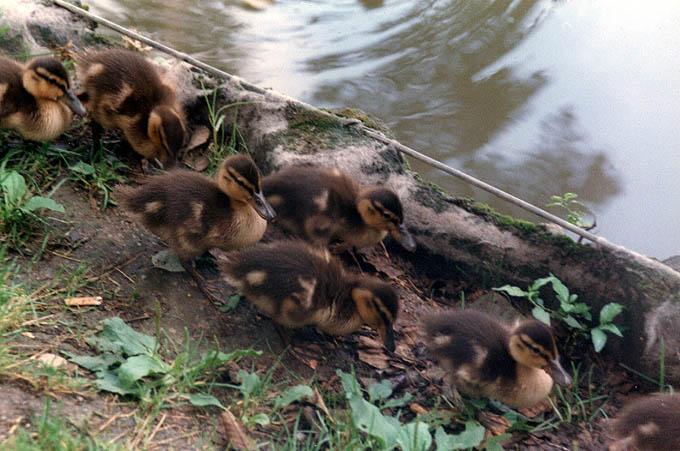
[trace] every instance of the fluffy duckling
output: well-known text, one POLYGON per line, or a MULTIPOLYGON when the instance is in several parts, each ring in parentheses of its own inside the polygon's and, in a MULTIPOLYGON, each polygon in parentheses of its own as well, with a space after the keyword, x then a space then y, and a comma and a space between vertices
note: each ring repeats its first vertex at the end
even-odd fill
POLYGON ((370 247, 378 243, 389 233, 408 250, 415 250, 416 243, 403 224, 403 214, 401 202, 393 191, 379 186, 359 187, 352 178, 337 169, 330 169, 306 166, 290 166, 266 177, 263 182, 263 193, 278 212, 277 221, 284 229, 317 245, 326 246, 332 240, 337 238, 356 248, 370 247))
POLYGON ((0 128, 15 130, 28 139, 39 141, 52 140, 64 132, 72 122, 73 113, 85 115, 86 111, 71 89, 68 74, 64 66, 55 58, 48 56, 33 59, 24 65, 4 57, 0 56, 0 128))
POLYGON ((91 51, 77 56, 78 75, 84 86, 84 92, 79 96, 85 103, 92 119, 103 128, 110 129, 120 129, 134 150, 145 158, 159 163, 164 167, 172 166, 176 160, 177 154, 184 144, 186 137, 186 126, 182 108, 176 98, 175 88, 161 77, 156 66, 140 54, 119 48, 99 51, 91 51))
POLYGON ((626 405, 610 424, 610 430, 615 440, 609 447, 609 451, 624 451, 628 449, 643 451, 676 451, 680 446, 680 394, 655 394, 634 401, 626 405))
POLYGON ((398 296, 390 285, 375 278, 347 272, 341 262, 325 249, 315 247, 301 240, 277 241, 226 254, 218 263, 226 281, 238 289, 262 311, 282 326, 294 328, 312 325, 329 334, 344 335, 355 331, 365 324, 376 329, 387 349, 392 352, 395 347, 392 325, 396 319, 399 308, 398 296))
POLYGON ((177 255, 184 268, 194 277, 203 293, 212 301, 218 300, 203 286, 205 282, 192 266, 192 260, 212 248, 231 250, 251 246, 260 240, 266 229, 268 220, 274 219, 275 213, 261 192, 261 180, 259 172, 253 161, 245 155, 233 155, 224 160, 219 170, 216 181, 198 173, 184 170, 175 170, 150 177, 147 183, 138 187, 117 187, 117 196, 121 206, 149 230, 164 240, 177 255))
POLYGON ((549 327, 542 323, 534 320, 525 321, 510 327, 482 312, 466 310, 439 313, 426 317, 424 321, 424 331, 430 351, 437 359, 441 368, 445 371, 445 382, 453 392, 454 398, 459 398, 455 390, 472 397, 493 397, 514 408, 530 407, 543 399, 550 393, 554 381, 561 385, 571 385, 571 379, 559 363, 559 357, 553 336, 549 327))

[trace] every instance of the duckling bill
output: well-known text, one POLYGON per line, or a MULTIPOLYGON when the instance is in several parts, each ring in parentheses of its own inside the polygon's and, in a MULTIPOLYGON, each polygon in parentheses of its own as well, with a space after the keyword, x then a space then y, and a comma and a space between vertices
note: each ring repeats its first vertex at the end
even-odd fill
POLYGON ((138 187, 117 187, 116 192, 120 205, 149 230, 164 240, 177 255, 184 268, 195 278, 199 287, 210 300, 217 300, 206 288, 203 279, 192 266, 192 260, 212 248, 232 250, 251 246, 260 240, 266 229, 268 221, 276 214, 261 192, 261 179, 258 169, 249 157, 241 155, 227 157, 220 167, 216 180, 191 171, 175 170, 150 177, 147 183, 138 187))
POLYGON ((379 186, 361 187, 348 175, 339 170, 306 166, 290 166, 266 177, 263 182, 263 191, 278 213, 277 223, 287 231, 316 245, 327 246, 331 240, 339 239, 356 248, 362 248, 375 245, 384 239, 388 233, 409 250, 415 249, 416 243, 404 225, 404 217, 401 203, 397 195, 387 188, 379 186))
POLYGON ((168 81, 162 78, 157 67, 143 56, 131 51, 119 49, 111 49, 99 51, 90 51, 77 57, 78 74, 84 85, 84 92, 79 96, 85 103, 92 119, 100 126, 107 129, 120 129, 134 150, 148 160, 157 161, 164 167, 173 166, 179 151, 184 145, 186 138, 186 125, 182 108, 177 100, 175 89, 168 81))
POLYGON ((87 114, 85 108, 72 91, 67 71, 63 65, 53 57, 47 56, 33 59, 24 65, 4 57, 0 56, 0 128, 15 130, 28 139, 39 141, 51 140, 59 136, 70 126, 74 113, 81 115, 87 114))
POLYGON ((512 407, 519 408, 531 407, 549 395, 553 385, 553 381, 561 385, 571 385, 571 378, 559 363, 559 356, 551 330, 544 324, 534 320, 528 320, 511 327, 482 312, 466 310, 462 311, 451 311, 428 316, 424 320, 423 328, 429 349, 445 373, 444 381, 456 396, 456 391, 471 397, 493 397, 512 407))
POLYGON ((609 447, 609 451, 624 451, 630 449, 641 451, 674 451, 680 448, 680 394, 670 393, 647 396, 626 404, 610 424, 610 431, 614 440, 609 447))
POLYGON ((325 249, 314 247, 304 241, 295 240, 291 241, 277 241, 229 253, 218 262, 224 278, 227 282, 238 289, 261 311, 282 326, 293 328, 314 326, 329 334, 344 335, 355 331, 365 324, 376 329, 387 349, 392 352, 395 348, 394 335, 392 326, 398 314, 399 300, 393 288, 379 279, 347 272, 342 263, 325 249))

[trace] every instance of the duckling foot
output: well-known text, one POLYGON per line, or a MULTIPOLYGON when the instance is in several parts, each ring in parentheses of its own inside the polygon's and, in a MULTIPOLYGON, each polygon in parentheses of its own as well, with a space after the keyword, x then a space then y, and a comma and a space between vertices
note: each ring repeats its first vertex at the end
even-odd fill
POLYGON ((460 394, 454 385, 445 383, 443 389, 444 395, 448 398, 455 410, 462 411, 464 407, 464 403, 460 394))
POLYGON ((222 300, 216 296, 211 293, 208 287, 209 283, 194 269, 190 262, 180 262, 184 268, 193 278, 196 282, 197 286, 212 305, 216 306, 222 302, 222 300))

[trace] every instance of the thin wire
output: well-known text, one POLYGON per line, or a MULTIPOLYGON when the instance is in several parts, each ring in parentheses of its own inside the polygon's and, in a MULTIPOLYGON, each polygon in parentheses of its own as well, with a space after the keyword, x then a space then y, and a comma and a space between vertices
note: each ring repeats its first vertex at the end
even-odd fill
POLYGON ((338 120, 346 125, 354 126, 366 135, 393 147, 397 150, 445 172, 493 195, 558 225, 580 236, 609 249, 620 250, 621 248, 600 237, 578 227, 540 208, 461 171, 436 160, 396 141, 354 120, 348 120, 339 117, 293 98, 269 89, 264 89, 247 81, 202 62, 192 57, 101 17, 93 14, 62 0, 52 0, 54 4, 112 29, 120 33, 149 45, 216 76, 238 83, 243 89, 263 95, 270 95, 298 105, 316 113, 338 120))

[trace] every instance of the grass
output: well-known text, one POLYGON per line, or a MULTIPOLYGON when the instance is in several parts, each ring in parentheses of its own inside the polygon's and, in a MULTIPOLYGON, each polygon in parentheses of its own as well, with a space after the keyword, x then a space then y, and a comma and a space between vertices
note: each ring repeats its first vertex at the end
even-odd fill
POLYGON ((19 427, 10 437, 0 444, 1 449, 10 449, 26 451, 45 451, 52 450, 81 451, 114 450, 119 447, 106 444, 91 435, 91 431, 86 427, 77 427, 69 422, 67 416, 63 415, 60 408, 54 413, 48 397, 44 408, 39 415, 35 415, 30 420, 28 425, 19 427))
POLYGON ((207 169, 208 174, 212 175, 216 174, 220 164, 227 155, 237 153, 242 149, 248 152, 245 140, 240 133, 237 127, 238 107, 250 103, 248 102, 237 102, 217 107, 217 88, 212 92, 212 99, 207 93, 205 96, 212 139, 209 145, 207 156, 209 160, 209 165, 207 169), (234 109, 232 122, 229 131, 226 127, 230 124, 225 124, 226 117, 225 112, 232 108, 234 109))

